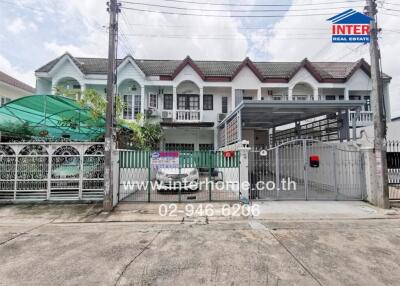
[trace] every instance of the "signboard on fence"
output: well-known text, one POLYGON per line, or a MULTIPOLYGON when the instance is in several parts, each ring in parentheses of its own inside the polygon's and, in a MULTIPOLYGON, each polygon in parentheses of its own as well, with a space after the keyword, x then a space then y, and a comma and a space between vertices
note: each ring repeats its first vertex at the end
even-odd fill
POLYGON ((151 155, 151 166, 153 170, 156 170, 164 168, 179 168, 179 152, 153 152, 151 155))

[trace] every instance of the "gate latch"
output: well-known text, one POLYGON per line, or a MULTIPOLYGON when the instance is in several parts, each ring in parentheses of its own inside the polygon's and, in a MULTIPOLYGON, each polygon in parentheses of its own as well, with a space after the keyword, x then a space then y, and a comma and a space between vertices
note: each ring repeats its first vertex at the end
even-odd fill
POLYGON ((310 167, 314 168, 318 168, 320 164, 320 157, 317 155, 311 155, 310 158, 310 167))

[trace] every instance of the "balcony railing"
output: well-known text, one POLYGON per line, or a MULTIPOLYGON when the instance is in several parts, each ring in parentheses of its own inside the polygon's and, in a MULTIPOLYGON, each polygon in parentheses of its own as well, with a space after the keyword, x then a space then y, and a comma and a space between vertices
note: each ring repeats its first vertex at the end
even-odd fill
MULTIPOLYGON (((373 124, 373 113, 370 111, 360 111, 357 119, 356 122, 357 127, 359 127, 368 126, 373 124)), ((353 120, 356 115, 356 113, 355 111, 351 111, 349 114, 350 127, 352 124, 353 120)))
POLYGON ((176 121, 185 122, 196 122, 200 121, 200 111, 198 110, 177 110, 176 113, 176 121))

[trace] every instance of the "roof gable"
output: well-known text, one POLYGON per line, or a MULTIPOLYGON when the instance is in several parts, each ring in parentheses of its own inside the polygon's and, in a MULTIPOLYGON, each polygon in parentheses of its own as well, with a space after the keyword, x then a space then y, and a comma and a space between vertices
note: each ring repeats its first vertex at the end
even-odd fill
POLYGON ((205 76, 204 74, 191 58, 188 55, 183 61, 175 70, 172 75, 172 79, 175 79, 182 70, 188 65, 203 79, 201 80, 205 80, 205 76))
POLYGON ((346 78, 346 80, 350 79, 355 73, 356 71, 360 69, 363 71, 370 77, 371 75, 370 65, 366 62, 365 61, 364 59, 360 59, 354 66, 353 68, 348 74, 346 78))
POLYGON ((302 68, 304 68, 319 82, 323 81, 322 80, 322 76, 307 58, 306 57, 292 73, 289 78, 289 82, 302 68))
POLYGON ((78 73, 83 74, 85 73, 85 70, 83 68, 81 63, 75 58, 67 52, 60 57, 57 60, 54 64, 49 65, 47 72, 52 73, 54 73, 58 69, 67 61, 69 61, 73 67, 77 70, 78 73))
POLYGON ((117 70, 118 72, 122 71, 125 66, 129 64, 131 64, 138 73, 143 77, 147 76, 145 74, 137 64, 134 58, 130 55, 128 55, 122 60, 118 62, 117 63, 117 70))
POLYGON ((243 61, 238 67, 232 76, 231 79, 232 80, 237 76, 244 67, 248 67, 261 82, 263 81, 263 76, 253 62, 247 57, 243 60, 243 61))

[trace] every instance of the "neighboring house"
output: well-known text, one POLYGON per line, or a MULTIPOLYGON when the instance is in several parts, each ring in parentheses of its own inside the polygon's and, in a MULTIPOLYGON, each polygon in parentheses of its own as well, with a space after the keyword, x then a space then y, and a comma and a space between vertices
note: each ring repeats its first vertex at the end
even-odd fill
POLYGON ((0 71, 0 106, 1 106, 10 101, 13 100, 17 99, 24 96, 34 94, 36 90, 32 87, 6 74, 0 71))
MULTIPOLYGON (((362 59, 355 62, 311 62, 306 59, 300 62, 254 62, 247 58, 243 61, 196 61, 188 57, 183 60, 141 60, 128 56, 117 61, 117 81, 118 93, 123 99, 127 107, 124 111, 124 118, 133 119, 137 113, 143 113, 149 118, 160 121, 164 131, 164 140, 162 148, 167 150, 178 149, 198 150, 203 149, 210 149, 243 139, 249 140, 251 144, 266 144, 265 128, 270 128, 286 122, 284 112, 276 112, 269 125, 259 122, 259 127, 247 123, 253 119, 244 113, 242 119, 235 121, 240 128, 232 129, 232 114, 244 108, 255 109, 257 104, 268 108, 260 112, 270 115, 283 106, 296 107, 297 111, 288 113, 297 120, 302 120, 311 115, 323 115, 322 111, 336 112, 344 108, 353 101, 358 103, 361 110, 360 116, 357 120, 357 126, 365 126, 371 124, 372 120, 370 101, 371 82, 369 64, 362 59), (313 113, 307 112, 307 106, 313 106, 313 113), (223 143, 219 140, 220 134, 225 132, 223 143), (229 126, 230 130, 226 130, 227 122, 229 126)), ((56 86, 78 89, 92 88, 103 94, 105 93, 107 72, 107 60, 99 58, 76 58, 67 53, 36 70, 37 84, 37 93, 42 94, 51 94, 56 86)), ((390 110, 388 88, 391 77, 385 76, 384 90, 386 110, 390 110)), ((261 122, 267 117, 258 117, 261 122)), ((347 117, 354 118, 354 112, 347 117)), ((252 123, 258 123, 255 117, 252 123)))

